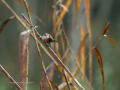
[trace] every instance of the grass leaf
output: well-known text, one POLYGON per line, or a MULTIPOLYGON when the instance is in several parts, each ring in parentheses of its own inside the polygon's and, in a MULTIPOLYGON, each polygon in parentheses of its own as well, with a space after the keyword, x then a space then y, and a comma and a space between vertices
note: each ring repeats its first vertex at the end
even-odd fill
POLYGON ((59 90, 58 87, 58 85, 50 80, 51 83, 55 89, 59 90))
MULTIPOLYGON (((41 90, 50 90, 50 88, 46 78, 45 74, 45 72, 42 76, 40 83, 40 86, 41 90)), ((50 81, 51 80, 52 81, 54 70, 54 63, 51 63, 46 69, 47 75, 50 81)))
MULTIPOLYGON (((27 62, 29 47, 29 43, 30 33, 29 35, 27 31, 25 31, 20 34, 19 43, 19 54, 20 68, 20 82, 24 82, 25 78, 26 78, 26 70, 27 62)), ((20 83, 20 85, 22 88, 23 90, 24 88, 24 83, 20 83)))
POLYGON ((103 90, 105 89, 105 83, 104 74, 103 65, 102 58, 100 54, 100 53, 96 47, 95 49, 97 56, 98 61, 100 68, 102 76, 103 82, 103 90))
POLYGON ((80 6, 81 2, 81 0, 75 0, 76 13, 75 14, 75 25, 77 23, 79 11, 80 6))
MULTIPOLYGON (((85 39, 84 41, 85 33, 84 27, 85 26, 81 25, 81 41, 84 40, 81 50, 81 63, 83 63, 82 68, 81 66, 82 72, 84 75, 85 73, 85 63, 86 65, 85 56, 85 39)), ((84 76, 82 74, 82 80, 85 80, 84 76)))
POLYGON ((105 35, 107 31, 110 24, 109 21, 105 27, 104 32, 103 30, 103 35, 105 35))
POLYGON ((85 7, 86 13, 87 22, 90 26, 90 0, 84 0, 85 7))
POLYGON ((20 0, 16 0, 23 5, 24 7, 24 3, 20 0))
POLYGON ((111 37, 107 36, 108 39, 114 44, 117 49, 118 47, 117 46, 111 37))
POLYGON ((0 27, 0 34, 3 30, 3 29, 8 22, 10 20, 14 18, 14 16, 11 16, 10 18, 4 21, 0 27))

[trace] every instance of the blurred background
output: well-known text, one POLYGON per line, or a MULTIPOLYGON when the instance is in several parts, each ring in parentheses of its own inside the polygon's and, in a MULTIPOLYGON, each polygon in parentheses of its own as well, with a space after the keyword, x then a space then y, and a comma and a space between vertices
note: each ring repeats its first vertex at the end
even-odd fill
MULTIPOLYGON (((91 21, 92 41, 94 45, 102 34, 107 22, 111 22, 108 30, 107 35, 111 37, 117 45, 118 47, 117 49, 112 42, 107 38, 103 37, 97 45, 96 48, 100 51, 103 61, 104 72, 105 78, 105 90, 120 90, 120 84, 119 86, 120 80, 120 74, 119 70, 120 66, 120 55, 119 57, 120 51, 120 41, 119 43, 120 37, 120 29, 119 31, 120 25, 120 10, 119 12, 120 4, 120 0, 90 0, 91 6, 91 17, 90 15, 91 21)), ((15 18, 8 22, 8 23, 4 28, 4 29, 0 35, 0 63, 8 72, 14 79, 18 83, 20 79, 20 73, 19 52, 19 37, 21 32, 25 31, 24 27, 20 24, 16 18, 15 18)), ((75 0, 72 0, 72 2, 69 8, 69 10, 63 19, 67 34, 69 40, 73 49, 75 54, 77 55, 77 50, 79 46, 80 42, 78 42, 80 38, 80 28, 82 22, 84 25, 85 30, 86 34, 88 32, 87 28, 86 19, 86 15, 84 11, 82 15, 81 14, 84 8, 84 0, 82 0, 78 17, 78 20, 76 25, 74 24, 75 16, 75 0)), ((48 18, 49 14, 49 10, 51 2, 51 0, 28 0, 30 9, 34 11, 34 12, 42 21, 45 25, 45 26, 36 19, 32 13, 31 15, 33 23, 33 24, 39 26, 38 31, 42 36, 45 33, 51 33, 53 26, 52 16, 51 14, 51 19, 48 18)), ((43 70, 38 53, 35 43, 35 42, 31 36, 30 40, 29 65, 29 82, 33 82, 35 83, 28 84, 28 90, 39 90, 40 86, 40 80, 42 76, 43 72, 43 70)), ((94 90, 101 90, 102 88, 102 76, 94 49, 93 51, 92 80, 92 85, 94 90)), ((16 88, 3 73, 4 72, 0 71, 0 90, 17 90, 16 88)), ((6 0, 6 1, 17 14, 21 17, 21 13, 24 13, 26 17, 27 16, 26 9, 16 0, 6 0)), ((0 25, 7 19, 11 16, 12 16, 12 14, 4 4, 0 1, 0 25)), ((55 74, 53 80, 59 85, 61 82, 61 73, 57 71, 59 70, 55 68, 55 74)), ((51 61, 41 48, 41 50, 41 51, 46 68, 51 62, 51 61)), ((70 62, 70 70, 73 71, 75 67, 74 59, 72 64, 70 62)), ((86 76, 89 77, 88 65, 88 61, 87 59, 86 68, 86 76)), ((88 44, 88 39, 87 37, 86 44, 86 56, 89 51, 88 49, 89 43, 88 44)), ((62 53, 61 51, 61 55, 63 55, 62 53)))

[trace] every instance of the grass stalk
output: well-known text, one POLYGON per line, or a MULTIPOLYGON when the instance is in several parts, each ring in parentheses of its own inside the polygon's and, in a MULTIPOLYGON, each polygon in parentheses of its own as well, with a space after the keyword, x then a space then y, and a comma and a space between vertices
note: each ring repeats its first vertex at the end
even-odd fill
POLYGON ((68 82, 67 75, 66 77, 64 69, 62 69, 66 82, 69 90, 71 90, 68 82))
POLYGON ((15 88, 16 86, 18 90, 23 90, 15 81, 9 74, 2 66, 1 64, 0 67, 0 68, 4 74, 8 77, 12 84, 13 83, 15 86, 15 88))

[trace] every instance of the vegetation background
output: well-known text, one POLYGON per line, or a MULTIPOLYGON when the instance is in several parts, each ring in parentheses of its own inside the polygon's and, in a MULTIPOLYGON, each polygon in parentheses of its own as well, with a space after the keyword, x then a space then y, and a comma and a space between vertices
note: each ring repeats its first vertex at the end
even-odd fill
MULTIPOLYGON (((117 45, 118 49, 111 43, 111 41, 104 37, 101 40, 96 47, 100 51, 103 61, 104 72, 105 78, 105 90, 119 90, 120 88, 120 84, 119 86, 120 80, 120 71, 119 73, 120 63, 120 51, 119 46, 120 48, 120 41, 119 43, 120 37, 120 24, 120 10, 119 12, 120 4, 120 0, 90 0, 91 6, 90 14, 91 16, 91 21, 90 19, 91 25, 92 37, 93 45, 95 44, 98 39, 102 34, 105 26, 110 21, 110 25, 107 34, 108 35, 112 38, 117 45)), ((8 72, 15 80, 17 82, 19 82, 20 78, 20 73, 19 52, 19 37, 21 32, 25 30, 22 25, 18 22, 16 18, 15 18, 9 22, 4 29, 0 35, 0 63, 8 72)), ((67 13, 64 18, 64 23, 68 37, 68 38, 75 53, 76 55, 80 42, 80 31, 81 21, 84 25, 85 31, 87 34, 86 15, 84 12, 82 16, 81 13, 84 8, 84 0, 82 0, 79 13, 78 16, 78 21, 76 25, 74 24, 75 14, 75 0, 72 0, 72 2, 67 13)), ((52 19, 50 21, 48 17, 49 15, 49 11, 51 0, 29 0, 29 7, 39 16, 46 26, 47 27, 43 26, 31 13, 33 24, 39 26, 38 31, 42 36, 45 33, 51 33, 51 32, 53 28, 53 24, 52 19)), ((33 83, 28 85, 29 90, 38 90, 40 86, 40 80, 42 76, 43 72, 42 66, 39 57, 33 38, 30 38, 29 69, 29 82, 35 82, 33 83)), ((94 90, 101 90, 102 88, 102 77, 95 51, 93 51, 92 80, 92 85, 94 90)), ((14 85, 12 85, 7 77, 0 70, 0 90, 17 90, 14 85)), ((21 17, 21 13, 24 13, 27 17, 26 9, 16 0, 6 0, 7 2, 20 17, 21 17)), ((12 14, 0 0, 0 24, 2 24, 8 17, 12 16, 12 14)), ((61 73, 57 70, 59 69, 55 69, 55 74, 53 80, 55 82, 60 85, 61 79, 61 73)), ((50 63, 51 61, 43 51, 41 49, 43 58, 46 68, 50 63)), ((89 79, 89 77, 88 60, 87 59, 86 68, 86 74, 89 79)), ((70 64, 70 70, 73 71, 75 67, 75 64, 73 60, 73 64, 70 64)), ((86 55, 89 51, 88 46, 88 40, 87 38, 86 45, 86 55)))

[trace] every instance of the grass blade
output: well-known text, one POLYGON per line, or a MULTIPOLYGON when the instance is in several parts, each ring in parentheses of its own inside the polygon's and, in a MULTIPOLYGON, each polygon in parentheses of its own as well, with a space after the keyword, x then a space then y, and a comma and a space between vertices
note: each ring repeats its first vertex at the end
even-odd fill
POLYGON ((107 36, 108 39, 114 44, 117 49, 118 47, 117 46, 111 37, 107 36))
POLYGON ((58 89, 58 85, 50 80, 51 84, 53 85, 56 90, 60 90, 58 89))
POLYGON ((75 14, 75 25, 77 22, 79 12, 80 4, 81 4, 81 0, 75 0, 76 13, 75 14))
POLYGON ((107 31, 110 24, 109 21, 105 27, 104 32, 103 30, 103 35, 105 35, 107 31))
POLYGON ((104 74, 103 65, 102 58, 100 54, 100 53, 96 47, 95 49, 97 56, 98 61, 100 68, 102 76, 103 84, 103 90, 105 90, 105 83, 104 74))
MULTIPOLYGON (((25 31, 20 34, 19 43, 19 54, 20 68, 20 82, 24 82, 24 81, 26 77, 26 70, 28 71, 28 67, 27 70, 26 68, 28 64, 29 50, 29 43, 30 33, 29 35, 27 31, 25 31)), ((20 83, 20 85, 22 88, 23 90, 24 88, 24 83, 20 83)), ((28 73, 27 72, 27 74, 28 74, 28 73)), ((26 81, 26 83, 27 83, 27 82, 26 81)))
POLYGON ((3 30, 3 29, 8 22, 15 17, 13 16, 10 17, 10 18, 4 21, 0 27, 0 34, 3 30))
MULTIPOLYGON (((46 78, 45 74, 45 72, 42 76, 40 83, 40 86, 41 90, 50 90, 50 88, 46 78)), ((54 70, 54 63, 52 63, 46 68, 46 72, 49 79, 50 80, 52 81, 54 70)))
MULTIPOLYGON (((81 68, 82 73, 85 74, 85 67, 86 63, 85 56, 85 40, 84 39, 85 35, 85 31, 83 25, 81 27, 81 41, 84 40, 83 43, 81 50, 81 63, 83 63, 83 64, 81 68)), ((82 74, 82 79, 84 82, 85 79, 83 75, 82 74)))

